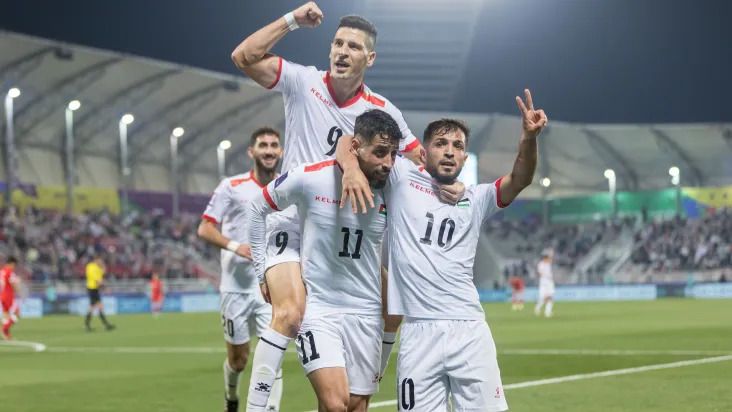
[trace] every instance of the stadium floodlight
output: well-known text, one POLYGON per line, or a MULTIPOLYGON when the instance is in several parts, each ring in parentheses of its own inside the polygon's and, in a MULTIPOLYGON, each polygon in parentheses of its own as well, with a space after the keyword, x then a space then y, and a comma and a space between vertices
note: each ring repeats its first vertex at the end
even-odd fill
POLYGON ((675 166, 672 166, 669 170, 668 172, 670 176, 675 177, 679 176, 680 172, 679 168, 675 166))
POLYGON ((226 150, 230 149, 232 145, 230 140, 224 140, 220 142, 219 147, 219 148, 223 150, 226 150))
POLYGON ((21 93, 20 90, 20 89, 13 87, 15 88, 11 88, 8 92, 8 96, 13 99, 19 97, 21 93))
POLYGON ((610 180, 615 179, 616 175, 613 169, 606 169, 604 173, 604 177, 610 180))
POLYGON ((133 115, 128 113, 128 114, 123 115, 121 119, 121 123, 128 125, 134 122, 134 117, 133 115))
POLYGON ((174 137, 178 138, 182 136, 183 136, 184 132, 185 132, 184 128, 180 127, 177 127, 173 129, 172 133, 174 137))
POLYGON ((541 186, 545 187, 546 188, 550 186, 551 185, 551 181, 550 178, 546 177, 543 177, 540 182, 541 186))
POLYGON ((73 100, 69 102, 68 107, 69 110, 74 111, 78 110, 81 106, 81 104, 79 100, 73 100))

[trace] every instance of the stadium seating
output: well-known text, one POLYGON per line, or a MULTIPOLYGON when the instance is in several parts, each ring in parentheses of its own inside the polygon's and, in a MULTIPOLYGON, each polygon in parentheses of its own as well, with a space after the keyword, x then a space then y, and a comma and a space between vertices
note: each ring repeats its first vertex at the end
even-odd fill
POLYGON ((81 281, 84 277, 84 269, 86 264, 95 253, 103 253, 107 262, 107 277, 112 281, 147 278, 154 272, 168 279, 185 279, 209 277, 211 273, 218 273, 218 254, 216 250, 197 238, 196 232, 199 216, 184 215, 175 221, 159 212, 134 212, 123 219, 105 212, 84 214, 71 216, 60 212, 29 208, 22 213, 18 213, 14 210, 3 211, 3 223, 0 229, 0 255, 12 254, 19 257, 29 279, 36 283, 54 283, 58 281, 81 281))

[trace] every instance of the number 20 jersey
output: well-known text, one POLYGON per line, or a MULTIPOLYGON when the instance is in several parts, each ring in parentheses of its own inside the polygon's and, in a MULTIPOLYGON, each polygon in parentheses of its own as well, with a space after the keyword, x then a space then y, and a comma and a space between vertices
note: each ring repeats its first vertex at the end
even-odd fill
POLYGON ((356 96, 346 102, 338 102, 331 86, 330 73, 318 70, 311 66, 307 67, 279 58, 279 68, 276 80, 269 88, 281 92, 284 99, 286 126, 282 170, 286 171, 305 163, 313 163, 335 157, 336 142, 344 134, 353 134, 356 117, 370 109, 380 109, 391 115, 397 123, 403 135, 400 145, 400 151, 407 152, 415 148, 419 143, 408 127, 400 111, 390 102, 381 96, 372 92, 369 88, 362 84, 356 96))
POLYGON ((482 224, 505 205, 501 203, 499 189, 501 180, 488 184, 481 184, 468 187, 460 201, 455 206, 440 201, 431 176, 424 168, 415 166, 411 161, 398 157, 390 173, 388 183, 384 191, 389 214, 389 227, 388 236, 389 254, 388 313, 423 319, 481 320, 485 317, 473 279, 473 266, 482 224))

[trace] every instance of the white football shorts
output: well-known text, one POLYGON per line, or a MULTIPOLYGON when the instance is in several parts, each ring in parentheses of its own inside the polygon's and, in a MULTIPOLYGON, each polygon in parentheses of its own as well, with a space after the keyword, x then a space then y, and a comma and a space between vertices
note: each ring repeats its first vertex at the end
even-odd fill
POLYGON ((331 367, 342 367, 346 369, 350 387, 350 393, 357 395, 370 395, 376 393, 379 387, 380 360, 383 335, 383 321, 381 316, 374 317, 346 314, 315 315, 309 318, 307 312, 295 342, 300 361, 306 374, 310 373, 319 369, 331 367))
POLYGON ((501 381, 495 346, 490 329, 484 320, 413 320, 409 319, 402 325, 397 367, 398 411, 427 412, 446 411, 448 407, 448 398, 452 395, 453 410, 464 412, 504 411, 508 409, 501 381))
POLYGON ((267 246, 265 264, 265 270, 266 270, 278 264, 288 262, 300 262, 300 237, 301 229, 297 207, 293 205, 282 211, 273 214, 269 219, 266 231, 267 246))
POLYGON ((265 302, 259 292, 243 294, 244 293, 222 292, 221 297, 220 310, 225 340, 231 344, 238 345, 246 343, 250 341, 252 335, 260 336, 269 325, 271 321, 272 311, 271 305, 265 302))

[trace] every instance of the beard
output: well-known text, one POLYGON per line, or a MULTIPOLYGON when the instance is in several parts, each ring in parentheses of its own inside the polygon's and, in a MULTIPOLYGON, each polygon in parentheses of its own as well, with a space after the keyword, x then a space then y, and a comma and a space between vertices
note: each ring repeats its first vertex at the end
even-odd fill
POLYGON ((425 168, 428 172, 433 178, 437 183, 442 184, 448 185, 452 184, 456 181, 459 174, 461 170, 456 169, 453 173, 447 174, 442 174, 438 172, 438 166, 433 168, 425 168))
POLYGON ((279 160, 275 162, 273 167, 268 167, 263 164, 263 160, 266 156, 255 157, 255 163, 258 169, 262 171, 267 173, 271 173, 275 172, 277 167, 279 164, 279 160))

